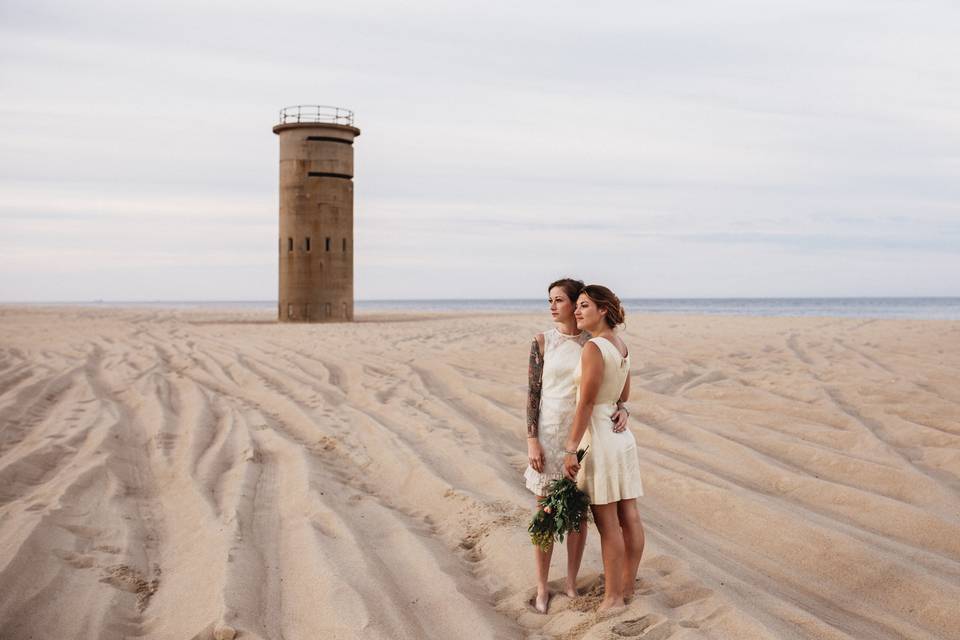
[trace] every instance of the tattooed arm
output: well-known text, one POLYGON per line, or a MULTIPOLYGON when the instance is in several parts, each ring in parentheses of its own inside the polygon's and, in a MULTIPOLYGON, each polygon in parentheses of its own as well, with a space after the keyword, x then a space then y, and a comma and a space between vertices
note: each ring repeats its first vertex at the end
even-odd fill
POLYGON ((538 438, 538 429, 542 384, 543 365, 542 344, 542 334, 538 334, 531 343, 528 367, 528 393, 526 414, 527 418, 527 438, 538 438))
POLYGON ((528 392, 526 416, 527 424, 528 462, 535 471, 542 472, 545 460, 538 438, 543 366, 543 334, 538 334, 531 343, 528 368, 528 392))

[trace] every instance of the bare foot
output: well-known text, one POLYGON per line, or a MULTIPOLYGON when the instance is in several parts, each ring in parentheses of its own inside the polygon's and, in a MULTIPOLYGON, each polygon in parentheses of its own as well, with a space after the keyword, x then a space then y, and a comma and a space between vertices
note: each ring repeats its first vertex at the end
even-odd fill
POLYGON ((622 597, 618 598, 604 598, 598 607, 597 612, 601 613, 625 607, 624 601, 622 597))
POLYGON ((534 599, 533 603, 534 607, 540 614, 547 614, 551 594, 548 590, 544 592, 538 592, 534 599))
POLYGON ((614 617, 626 611, 627 607, 622 602, 618 605, 614 604, 605 607, 602 602, 595 615, 597 620, 602 620, 614 617))
POLYGON ((565 592, 567 596, 571 598, 575 598, 579 596, 579 593, 577 589, 575 584, 571 585, 572 584, 567 584, 565 592))

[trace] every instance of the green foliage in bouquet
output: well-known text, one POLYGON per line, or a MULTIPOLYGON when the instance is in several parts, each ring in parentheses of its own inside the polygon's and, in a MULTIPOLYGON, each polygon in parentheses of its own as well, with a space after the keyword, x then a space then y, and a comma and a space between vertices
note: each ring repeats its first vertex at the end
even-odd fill
MULTIPOLYGON (((532 543, 546 552, 555 541, 563 542, 564 536, 572 531, 579 532, 589 507, 589 496, 577 488, 576 483, 565 477, 549 483, 547 493, 538 503, 539 507, 528 527, 532 543)), ((586 453, 586 448, 577 451, 577 461, 581 462, 586 453)))

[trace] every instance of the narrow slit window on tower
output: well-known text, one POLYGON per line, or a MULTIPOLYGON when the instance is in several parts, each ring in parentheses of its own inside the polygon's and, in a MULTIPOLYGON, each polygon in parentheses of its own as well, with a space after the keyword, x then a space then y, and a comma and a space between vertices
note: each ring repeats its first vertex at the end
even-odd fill
POLYGON ((292 252, 293 250, 293 239, 292 237, 288 237, 288 251, 292 252))
POLYGON ((347 248, 347 242, 346 238, 343 238, 342 241, 342 251, 345 252, 346 252, 347 248))
POLYGON ((326 237, 325 242, 325 250, 329 252, 330 250, 331 243, 331 239, 330 237, 326 237))
POLYGON ((311 250, 311 241, 310 237, 306 237, 305 240, 305 250, 308 252, 312 251, 311 250))
POLYGON ((331 142, 352 145, 352 141, 334 137, 320 136, 309 136, 304 139, 307 141, 316 141, 331 142))

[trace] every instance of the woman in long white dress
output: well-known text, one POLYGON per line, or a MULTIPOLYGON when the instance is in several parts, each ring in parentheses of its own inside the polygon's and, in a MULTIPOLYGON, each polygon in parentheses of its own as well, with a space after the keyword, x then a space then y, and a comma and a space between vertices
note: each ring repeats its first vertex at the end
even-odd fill
POLYGON ((601 549, 605 578, 605 595, 597 611, 606 611, 624 606, 624 598, 631 598, 644 546, 644 533, 635 498, 644 495, 635 438, 629 430, 615 431, 609 428, 610 418, 629 397, 630 356, 627 346, 614 330, 623 322, 624 312, 617 295, 601 285, 587 285, 578 297, 575 312, 577 327, 593 336, 582 350, 580 363, 573 375, 578 388, 577 402, 571 429, 564 443, 564 468, 566 476, 577 480, 578 486, 590 495, 591 509, 601 537, 601 549), (581 466, 577 461, 576 450, 590 446, 581 466))
MULTIPOLYGON (((529 386, 527 409, 527 426, 528 466, 524 475, 527 488, 540 499, 544 496, 550 482, 564 477, 562 443, 569 430, 576 404, 576 389, 573 378, 574 371, 580 361, 581 349, 590 336, 585 332, 577 329, 574 314, 574 304, 583 286, 581 281, 565 278, 552 283, 548 288, 550 310, 555 325, 552 329, 536 335, 531 345, 528 376, 529 386)), ((567 574, 565 593, 571 597, 577 596, 576 580, 585 546, 587 528, 583 527, 580 533, 571 533, 567 539, 567 574)), ((546 614, 550 597, 548 579, 553 547, 545 551, 534 545, 537 577, 537 593, 533 604, 538 611, 546 614)), ((618 413, 611 428, 625 429, 626 413, 618 413)))

